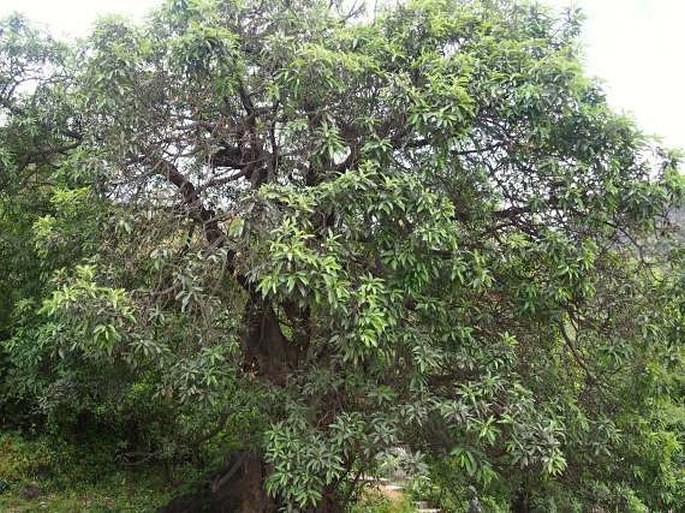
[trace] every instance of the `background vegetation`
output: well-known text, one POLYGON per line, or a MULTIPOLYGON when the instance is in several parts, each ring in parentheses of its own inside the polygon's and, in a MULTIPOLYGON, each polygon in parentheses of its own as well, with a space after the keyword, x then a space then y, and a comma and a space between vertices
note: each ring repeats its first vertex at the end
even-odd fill
POLYGON ((361 9, 312 0, 171 0, 140 25, 116 17, 102 18, 86 41, 65 45, 16 16, 0 22, 0 483, 2 507, 23 508, 19 495, 68 511, 147 511, 171 501, 166 511, 333 511, 363 507, 362 476, 381 470, 398 446, 419 475, 413 489, 448 511, 463 511, 470 486, 477 488, 487 511, 681 511, 685 509, 683 317, 685 311, 682 239, 678 242, 673 213, 682 205, 683 185, 676 154, 651 143, 629 120, 611 111, 599 86, 584 75, 578 56, 579 12, 556 17, 545 6, 505 0, 417 0, 366 16, 361 9))

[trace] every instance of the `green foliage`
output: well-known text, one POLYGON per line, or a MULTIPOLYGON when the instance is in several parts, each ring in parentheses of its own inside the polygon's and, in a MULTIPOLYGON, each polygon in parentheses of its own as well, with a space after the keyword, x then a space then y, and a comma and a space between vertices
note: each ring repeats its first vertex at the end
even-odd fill
MULTIPOLYGON (((235 450, 258 455, 263 464, 237 488, 271 509, 311 511, 358 496, 357 476, 379 469, 378 455, 400 446, 425 457, 429 471, 420 485, 447 509, 462 510, 468 485, 476 486, 491 510, 575 511, 593 508, 664 511, 685 508, 683 460, 683 251, 669 220, 682 204, 685 190, 677 155, 655 145, 626 118, 611 111, 598 84, 584 75, 578 56, 579 13, 560 17, 538 4, 508 1, 417 0, 381 10, 372 18, 322 1, 181 1, 168 1, 140 25, 118 17, 102 18, 86 41, 65 46, 15 16, 0 22, 0 385, 1 426, 70 439, 102 440, 110 464, 198 465, 225 470, 225 455, 235 450)), ((23 476, 21 464, 6 472, 23 476)))

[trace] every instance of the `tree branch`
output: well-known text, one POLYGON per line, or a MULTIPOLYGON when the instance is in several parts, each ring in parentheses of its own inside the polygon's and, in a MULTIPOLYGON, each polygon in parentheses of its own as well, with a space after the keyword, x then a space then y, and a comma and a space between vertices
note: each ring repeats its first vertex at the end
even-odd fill
POLYGON ((567 332, 562 320, 558 323, 560 332, 565 343, 571 352, 575 361, 584 371, 589 378, 594 382, 598 382, 598 381, 576 349, 571 338, 567 332))

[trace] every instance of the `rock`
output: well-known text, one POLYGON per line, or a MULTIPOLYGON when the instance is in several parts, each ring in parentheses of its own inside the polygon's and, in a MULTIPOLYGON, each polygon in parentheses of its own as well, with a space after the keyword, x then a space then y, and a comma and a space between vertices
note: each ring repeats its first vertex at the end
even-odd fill
POLYGON ((30 484, 23 487, 19 492, 19 496, 24 499, 28 500, 32 500, 40 496, 41 491, 38 486, 34 484, 30 484))

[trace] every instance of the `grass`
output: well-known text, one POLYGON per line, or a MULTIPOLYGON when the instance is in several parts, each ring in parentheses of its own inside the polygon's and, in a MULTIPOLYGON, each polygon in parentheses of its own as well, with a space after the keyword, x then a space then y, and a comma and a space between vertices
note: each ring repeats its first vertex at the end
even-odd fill
POLYGON ((117 474, 112 475, 95 485, 70 486, 63 489, 49 488, 34 499, 25 499, 20 497, 20 487, 13 487, 0 497, 0 511, 7 513, 47 512, 54 513, 122 513, 126 512, 137 513, 154 512, 171 497, 172 488, 160 478, 139 472, 135 474, 123 471, 117 474))
POLYGON ((173 482, 183 481, 186 477, 180 469, 171 481, 156 467, 130 469, 123 469, 112 462, 110 447, 98 447, 78 446, 46 437, 27 440, 17 433, 0 433, 0 513, 48 512, 53 513, 106 513, 123 512, 140 513, 153 512, 168 501, 173 494, 174 488, 173 482), (30 499, 22 498, 22 490, 29 485, 36 485, 40 491, 37 497, 30 499))
POLYGON ((351 513, 415 513, 416 509, 410 499, 400 493, 393 493, 391 496, 376 489, 367 489, 362 495, 358 503, 351 509, 351 513))

